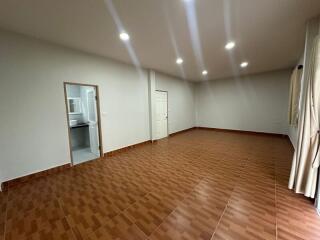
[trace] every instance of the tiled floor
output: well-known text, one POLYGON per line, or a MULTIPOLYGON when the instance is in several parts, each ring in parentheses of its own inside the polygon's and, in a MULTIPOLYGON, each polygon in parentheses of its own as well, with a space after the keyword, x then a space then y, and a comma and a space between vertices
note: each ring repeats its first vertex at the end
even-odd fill
POLYGON ((178 240, 255 239, 294 239, 320 239, 320 220, 310 201, 286 189, 292 154, 292 149, 287 139, 278 137, 217 132, 202 130, 193 130, 163 140, 156 144, 142 146, 107 159, 94 161, 74 167, 63 172, 34 180, 26 184, 9 189, 8 193, 0 195, 0 240, 41 239, 49 240, 56 239, 111 239, 134 240, 146 239, 159 240, 178 240))
POLYGON ((73 164, 75 165, 89 161, 95 159, 99 158, 99 155, 92 153, 90 148, 81 148, 72 151, 73 159, 73 164))

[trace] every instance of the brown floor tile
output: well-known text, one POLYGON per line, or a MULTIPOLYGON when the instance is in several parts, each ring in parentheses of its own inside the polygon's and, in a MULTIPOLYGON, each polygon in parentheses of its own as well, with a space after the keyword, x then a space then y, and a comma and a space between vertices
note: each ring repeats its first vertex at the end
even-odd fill
POLYGON ((193 130, 159 141, 155 144, 144 145, 111 157, 87 163, 10 188, 7 194, 0 194, 0 240, 17 240, 31 239, 38 240, 66 239, 79 240, 111 239, 124 240, 140 240, 144 239, 161 240, 211 240, 215 239, 232 240, 252 239, 311 240, 320 239, 320 220, 311 201, 287 189, 292 157, 292 148, 287 139, 273 136, 232 133, 202 130, 193 130))
POLYGON ((5 240, 28 239, 73 239, 72 233, 61 208, 60 207, 58 200, 55 200, 38 206, 30 210, 23 210, 19 212, 14 211, 14 213, 9 216, 10 208, 15 207, 8 205, 8 214, 6 224, 6 233, 5 240))
POLYGON ((63 199, 61 202, 61 206, 66 217, 68 223, 71 228, 76 235, 87 236, 91 233, 95 231, 99 228, 104 225, 104 221, 105 222, 119 214, 120 210, 106 197, 102 198, 93 198, 81 197, 77 196, 79 197, 75 199, 69 198, 63 199))
POLYGON ((178 206, 173 213, 168 216, 155 232, 153 232, 150 238, 155 240, 166 239, 210 239, 213 233, 213 231, 221 216, 233 189, 227 187, 221 186, 211 181, 203 180, 193 190, 178 206))
POLYGON ((313 240, 320 239, 320 218, 316 212, 316 210, 313 206, 313 204, 310 200, 306 198, 301 195, 297 195, 292 192, 286 188, 278 186, 277 189, 277 215, 278 237, 279 240, 289 240, 304 239, 313 240))
POLYGON ((4 240, 5 225, 7 209, 7 193, 1 193, 0 191, 0 240, 4 240))
POLYGON ((225 212, 218 226, 213 239, 276 239, 276 220, 274 200, 274 195, 267 195, 256 197, 253 195, 257 193, 252 193, 252 195, 248 195, 241 193, 233 195, 230 200, 225 212))
POLYGON ((174 202, 167 199, 155 193, 150 193, 140 200, 124 211, 124 215, 126 216, 134 223, 148 236, 161 224, 165 217, 166 217, 173 211, 175 207, 174 202))
POLYGON ((123 214, 121 214, 109 220, 105 223, 105 225, 96 230, 94 233, 90 234, 88 240, 99 240, 97 239, 106 240, 104 239, 113 240, 113 239, 120 240, 142 240, 147 238, 147 236, 134 224, 123 214))

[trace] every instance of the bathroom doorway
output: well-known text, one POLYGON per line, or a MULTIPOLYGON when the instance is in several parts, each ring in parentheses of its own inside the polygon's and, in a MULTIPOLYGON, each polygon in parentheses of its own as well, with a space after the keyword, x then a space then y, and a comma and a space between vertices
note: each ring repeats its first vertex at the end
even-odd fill
POLYGON ((101 130, 99 97, 98 86, 92 85, 73 83, 64 83, 65 98, 67 114, 68 126, 69 144, 71 156, 72 164, 75 165, 99 158, 103 156, 101 130))

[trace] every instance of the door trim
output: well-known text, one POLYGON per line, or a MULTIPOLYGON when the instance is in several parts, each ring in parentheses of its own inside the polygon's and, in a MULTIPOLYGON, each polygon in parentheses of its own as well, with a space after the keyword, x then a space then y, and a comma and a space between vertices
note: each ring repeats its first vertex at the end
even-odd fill
POLYGON ((70 125, 68 110, 68 106, 67 93, 66 86, 68 85, 72 85, 85 86, 94 87, 96 91, 96 98, 97 96, 96 103, 97 112, 98 122, 98 128, 99 142, 100 158, 104 158, 103 145, 101 129, 101 118, 100 107, 100 103, 99 86, 97 85, 87 84, 71 82, 65 82, 63 83, 64 87, 64 91, 65 105, 67 120, 69 149, 71 161, 71 165, 74 166, 72 153, 71 142, 71 135, 70 128, 69 123, 70 125))
POLYGON ((169 95, 168 91, 164 90, 154 90, 157 92, 165 92, 167 95, 167 136, 165 137, 169 137, 170 133, 169 135, 169 95))

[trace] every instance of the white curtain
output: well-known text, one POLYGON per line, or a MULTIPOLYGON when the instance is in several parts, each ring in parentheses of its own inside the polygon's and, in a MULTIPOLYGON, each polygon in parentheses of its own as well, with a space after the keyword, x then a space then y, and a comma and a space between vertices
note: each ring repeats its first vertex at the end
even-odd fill
POLYGON ((300 68, 296 66, 291 76, 290 82, 289 101, 289 107, 288 114, 289 124, 292 126, 296 126, 298 125, 299 105, 300 92, 301 84, 302 68, 298 69, 300 68))
POLYGON ((302 193, 308 197, 314 198, 316 190, 320 156, 319 158, 319 132, 320 84, 320 36, 317 36, 314 41, 310 58, 308 70, 307 70, 305 79, 306 83, 306 93, 304 96, 304 104, 301 110, 301 114, 299 118, 298 139, 298 143, 293 159, 289 184, 289 188, 294 190, 297 193, 302 193))

